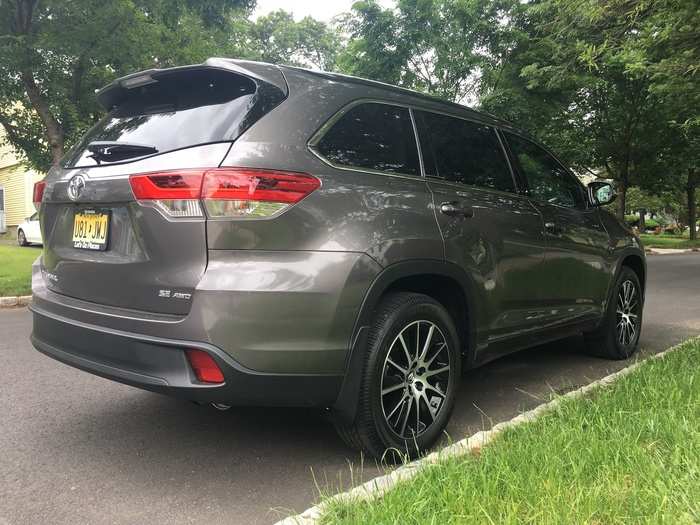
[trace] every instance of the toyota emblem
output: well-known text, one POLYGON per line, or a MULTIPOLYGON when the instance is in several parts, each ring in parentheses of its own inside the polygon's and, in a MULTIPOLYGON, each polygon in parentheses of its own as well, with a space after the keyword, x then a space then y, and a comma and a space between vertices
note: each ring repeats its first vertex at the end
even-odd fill
POLYGON ((73 201, 78 200, 82 193, 84 189, 86 184, 85 179, 82 175, 76 175, 70 179, 67 190, 69 198, 73 201))

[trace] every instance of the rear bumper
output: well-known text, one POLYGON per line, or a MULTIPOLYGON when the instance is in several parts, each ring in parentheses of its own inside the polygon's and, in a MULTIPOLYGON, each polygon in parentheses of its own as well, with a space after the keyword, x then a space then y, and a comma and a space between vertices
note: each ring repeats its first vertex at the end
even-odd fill
MULTIPOLYGON (((198 341, 216 347, 245 369, 269 374, 288 375, 343 374, 355 322, 366 291, 381 268, 368 256, 351 252, 275 252, 214 250, 209 252, 207 269, 193 292, 188 313, 179 315, 152 312, 102 304, 72 297, 54 289, 54 282, 64 277, 43 271, 39 260, 34 264, 32 286, 34 306, 53 316, 103 329, 177 341, 198 341)), ((107 265, 102 272, 103 278, 113 289, 120 281, 111 275, 107 265)), ((140 294, 149 292, 125 282, 123 294, 140 294)))
POLYGON ((272 406, 331 406, 336 399, 342 380, 342 375, 318 374, 275 374, 258 372, 243 367, 222 350, 206 343, 167 339, 108 328, 76 321, 47 311, 36 305, 32 305, 33 329, 31 340, 37 350, 61 362, 103 377, 143 389, 197 402, 213 402, 237 405, 272 406), (187 361, 184 349, 195 348, 209 352, 223 372, 225 383, 215 385, 198 382, 187 361))

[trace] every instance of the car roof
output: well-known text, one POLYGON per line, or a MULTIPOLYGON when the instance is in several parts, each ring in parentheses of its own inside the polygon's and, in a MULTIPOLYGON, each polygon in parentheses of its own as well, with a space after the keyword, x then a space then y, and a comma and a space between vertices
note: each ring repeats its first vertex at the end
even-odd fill
POLYGON ((117 79, 96 92, 98 101, 105 109, 109 109, 119 97, 123 89, 123 84, 137 77, 179 70, 183 71, 204 68, 214 68, 227 70, 245 75, 257 80, 269 83, 286 93, 288 88, 284 78, 284 70, 292 70, 308 76, 351 85, 363 85, 396 95, 405 96, 415 104, 423 104, 432 110, 479 121, 497 127, 511 131, 539 144, 532 136, 503 119, 482 111, 478 111, 467 106, 414 90, 397 86, 382 82, 344 74, 311 69, 288 65, 280 65, 242 59, 211 57, 203 63, 162 69, 154 69, 137 72, 117 79))
POLYGON ((476 110, 467 106, 418 91, 370 79, 339 73, 316 70, 286 65, 282 65, 282 69, 288 69, 297 71, 320 78, 332 80, 341 83, 363 85, 401 95, 425 102, 433 106, 439 106, 446 112, 477 119, 499 127, 506 128, 524 134, 509 122, 486 112, 476 110))

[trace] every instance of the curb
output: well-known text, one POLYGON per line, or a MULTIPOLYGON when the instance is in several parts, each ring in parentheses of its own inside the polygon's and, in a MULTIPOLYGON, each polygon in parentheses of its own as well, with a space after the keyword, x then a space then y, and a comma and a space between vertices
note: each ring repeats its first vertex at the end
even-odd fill
POLYGON ((31 303, 32 297, 30 294, 25 296, 14 296, 0 297, 0 309, 4 308, 21 307, 27 306, 31 303))
POLYGON ((406 464, 387 474, 373 479, 346 492, 340 493, 321 503, 306 510, 300 514, 279 520, 275 525, 318 525, 326 505, 332 502, 369 502, 380 497, 400 482, 409 480, 431 465, 449 458, 461 457, 481 448, 506 429, 531 421, 555 409, 565 400, 581 397, 593 390, 610 385, 634 370, 647 360, 658 359, 675 350, 685 343, 699 339, 694 337, 649 357, 573 391, 569 392, 506 421, 497 424, 489 430, 483 430, 422 458, 406 464))
POLYGON ((683 254, 696 253, 700 252, 700 248, 675 249, 661 248, 645 248, 646 255, 674 255, 683 254))

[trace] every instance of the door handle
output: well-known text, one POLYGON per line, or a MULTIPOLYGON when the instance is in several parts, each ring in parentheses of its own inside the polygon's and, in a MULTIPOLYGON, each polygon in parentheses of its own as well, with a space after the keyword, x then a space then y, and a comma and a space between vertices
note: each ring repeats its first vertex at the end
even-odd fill
POLYGON ((554 235, 560 235, 563 233, 563 229, 558 225, 554 222, 546 222, 544 226, 547 233, 554 235))
POLYGON ((457 202, 453 201, 451 202, 445 202, 440 205, 440 212, 446 215, 450 216, 454 216, 473 217, 474 213, 472 207, 468 206, 462 206, 457 202))

